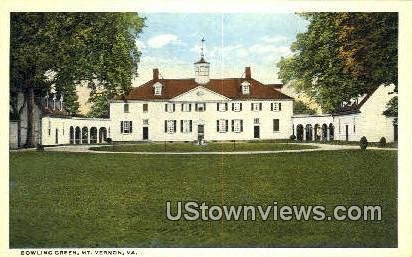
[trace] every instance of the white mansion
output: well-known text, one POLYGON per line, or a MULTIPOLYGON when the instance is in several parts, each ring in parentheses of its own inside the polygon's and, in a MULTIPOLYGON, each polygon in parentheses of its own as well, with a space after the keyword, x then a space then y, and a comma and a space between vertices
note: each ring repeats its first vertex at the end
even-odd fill
MULTIPOLYGON (((364 135, 369 141, 377 141, 384 136, 388 142, 397 140, 397 126, 393 118, 382 115, 387 103, 395 94, 389 94, 394 88, 381 86, 371 93, 344 105, 340 111, 332 114, 310 115, 293 115, 293 98, 282 93, 282 85, 276 84, 266 85, 252 78, 250 67, 246 67, 244 75, 240 78, 210 79, 209 74, 210 63, 206 62, 202 53, 200 60, 195 63, 195 77, 191 79, 165 79, 160 77, 158 69, 153 69, 153 78, 144 84, 131 90, 127 96, 110 101, 110 119, 103 119, 70 117, 64 110, 62 100, 50 99, 39 101, 35 110, 35 127, 36 142, 43 145, 74 144, 88 144, 103 143, 109 137, 114 141, 144 141, 251 140, 286 139, 293 135, 299 140, 338 140, 357 141, 364 135)), ((18 147, 16 122, 10 121, 10 148, 18 147)), ((24 112, 20 121, 20 143, 25 141, 26 116, 24 112)))

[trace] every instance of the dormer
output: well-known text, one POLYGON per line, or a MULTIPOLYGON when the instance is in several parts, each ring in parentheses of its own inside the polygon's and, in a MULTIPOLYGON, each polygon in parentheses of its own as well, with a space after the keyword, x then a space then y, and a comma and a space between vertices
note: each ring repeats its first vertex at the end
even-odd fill
POLYGON ((154 95, 156 96, 160 96, 162 95, 162 91, 163 85, 159 82, 157 82, 153 85, 154 89, 154 95))
POLYGON ((242 94, 245 95, 249 95, 250 93, 250 83, 247 81, 243 81, 241 84, 242 94))

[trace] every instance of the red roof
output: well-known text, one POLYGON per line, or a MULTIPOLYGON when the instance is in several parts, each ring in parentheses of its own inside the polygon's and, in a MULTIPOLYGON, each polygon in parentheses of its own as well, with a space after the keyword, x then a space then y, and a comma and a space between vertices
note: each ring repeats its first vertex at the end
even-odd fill
MULTIPOLYGON (((234 100, 255 99, 294 99, 286 95, 277 90, 272 86, 265 85, 253 79, 247 79, 250 84, 250 94, 244 95, 241 90, 241 83, 247 80, 243 78, 230 78, 226 79, 212 79, 205 85, 201 85, 203 87, 222 95, 234 100)), ((131 90, 124 100, 142 100, 165 99, 171 99, 199 86, 194 79, 160 79, 158 80, 151 80, 142 85, 131 90), (154 90, 153 85, 159 81, 163 86, 162 91, 162 95, 158 96, 154 96, 154 90)), ((118 99, 123 99, 119 97, 118 99)))

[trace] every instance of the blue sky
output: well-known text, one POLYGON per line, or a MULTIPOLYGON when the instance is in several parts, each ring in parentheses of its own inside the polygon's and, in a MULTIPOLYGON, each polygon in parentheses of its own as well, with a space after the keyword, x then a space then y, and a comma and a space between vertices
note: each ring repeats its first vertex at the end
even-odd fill
POLYGON ((140 16, 146 17, 146 26, 136 43, 142 52, 142 56, 138 70, 139 76, 135 81, 133 85, 138 86, 151 78, 153 68, 159 68, 161 75, 165 78, 189 78, 194 76, 193 63, 199 59, 201 38, 205 37, 205 59, 211 63, 211 78, 230 77, 239 77, 243 74, 245 65, 252 67, 252 77, 266 83, 278 83, 276 65, 281 56, 286 56, 290 54, 290 45, 295 39, 297 33, 305 31, 307 22, 295 14, 277 13, 266 14, 258 13, 230 14, 218 13, 139 13, 140 16))

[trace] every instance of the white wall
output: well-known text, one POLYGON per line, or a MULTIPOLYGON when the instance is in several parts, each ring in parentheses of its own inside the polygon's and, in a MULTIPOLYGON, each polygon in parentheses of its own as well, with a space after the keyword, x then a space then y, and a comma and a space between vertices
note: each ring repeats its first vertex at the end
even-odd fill
POLYGON ((13 149, 17 149, 18 147, 18 132, 17 134, 18 128, 18 122, 16 121, 10 121, 9 124, 9 148, 13 149))
POLYGON ((323 115, 297 115, 293 117, 293 123, 295 127, 299 124, 309 124, 313 125, 327 123, 325 124, 333 123, 334 127, 335 140, 346 140, 346 126, 348 126, 348 141, 359 141, 362 136, 365 136, 369 142, 378 142, 381 137, 385 137, 388 142, 393 142, 394 138, 393 117, 386 117, 383 113, 389 100, 397 94, 388 94, 394 91, 394 86, 380 86, 369 98, 360 109, 360 113, 356 113, 341 115, 335 115, 333 116, 329 114, 323 115))
POLYGON ((363 135, 367 137, 368 141, 373 142, 379 141, 381 137, 385 137, 388 143, 394 141, 393 117, 386 117, 383 113, 389 100, 397 94, 392 93, 395 87, 394 84, 390 86, 381 86, 372 94, 368 100, 361 108, 360 120, 359 124, 360 128, 359 132, 363 135))
POLYGON ((231 103, 236 101, 226 100, 220 99, 216 102, 209 99, 206 101, 206 111, 202 112, 196 112, 194 106, 196 99, 191 98, 192 108, 191 112, 182 112, 181 107, 182 101, 174 100, 169 101, 175 103, 175 112, 171 113, 165 112, 165 101, 128 101, 129 105, 129 113, 124 113, 124 103, 121 101, 110 103, 110 110, 112 133, 112 139, 115 141, 138 141, 143 139, 143 119, 149 119, 149 140, 154 141, 190 141, 197 140, 197 124, 204 124, 205 128, 205 140, 254 140, 254 118, 260 118, 260 139, 284 139, 289 137, 292 133, 291 119, 293 110, 293 100, 287 100, 270 101, 264 100, 242 101, 242 111, 238 112, 231 111, 231 103), (164 120, 177 120, 177 128, 176 133, 169 134, 164 131, 164 120), (218 119, 225 119, 229 120, 229 131, 225 133, 221 133, 217 132, 216 124, 218 119), (193 120, 193 128, 191 133, 184 133, 180 132, 180 120, 193 120), (122 134, 120 130, 120 121, 133 121, 133 132, 130 134, 122 134), (231 119, 243 119, 243 132, 237 133, 231 131, 231 119), (229 106, 228 111, 224 112, 217 111, 217 102, 228 102, 229 106), (270 102, 282 102, 282 110, 277 112, 271 110, 270 102), (251 111, 251 102, 262 102, 262 111, 251 111), (273 119, 280 119, 280 128, 278 132, 273 132, 273 119), (143 113, 143 103, 148 103, 148 112, 143 113))
POLYGON ((110 137, 110 119, 86 118, 81 118, 71 117, 67 118, 51 117, 42 117, 42 144, 48 146, 46 145, 69 144, 70 142, 70 127, 73 127, 74 131, 77 126, 81 129, 84 127, 88 128, 88 132, 89 137, 88 141, 90 142, 90 128, 96 127, 97 131, 97 136, 101 127, 105 127, 107 130, 107 137, 110 137), (57 135, 57 143, 56 140, 56 133, 57 135))
MULTIPOLYGON (((41 116, 41 112, 37 105, 35 105, 34 108, 33 112, 33 116, 34 124, 33 122, 34 138, 34 143, 36 144, 40 143, 40 134, 41 126, 40 122, 41 116)), ((27 104, 23 109, 23 110, 20 117, 21 123, 20 121, 21 131, 21 146, 22 146, 26 143, 27 135, 27 104)), ((24 96, 21 92, 18 95, 18 108, 19 110, 22 106, 24 102, 24 96)), ((9 126, 10 132, 9 130, 9 134, 17 134, 18 129, 16 124, 16 126, 9 126)))

